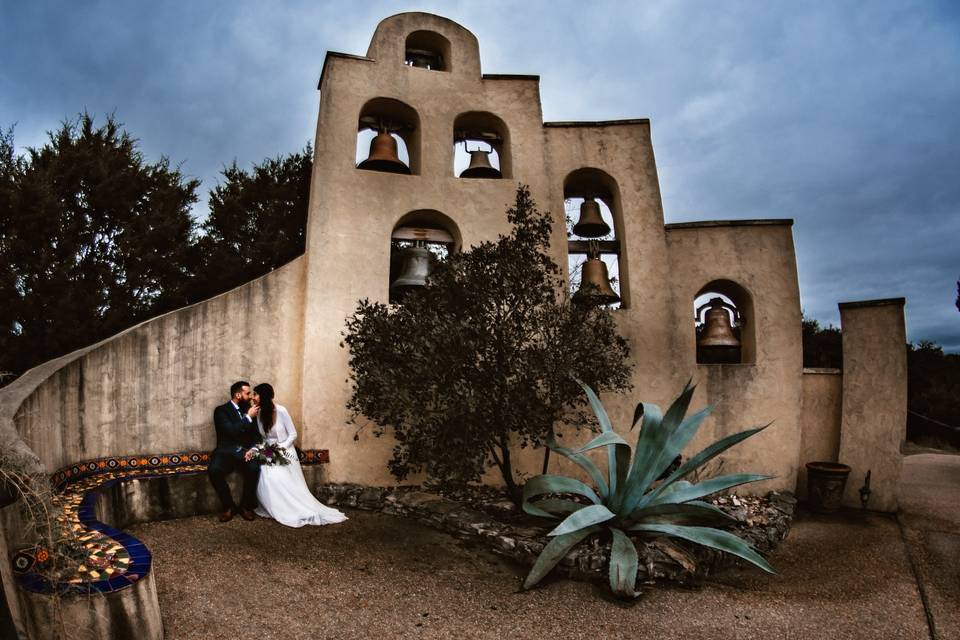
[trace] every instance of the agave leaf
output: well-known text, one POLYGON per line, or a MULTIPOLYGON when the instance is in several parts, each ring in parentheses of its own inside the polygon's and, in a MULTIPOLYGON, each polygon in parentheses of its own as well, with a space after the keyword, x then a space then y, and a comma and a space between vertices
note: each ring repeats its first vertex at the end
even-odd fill
POLYGON ((619 491, 611 495, 610 504, 612 509, 620 513, 622 500, 629 486, 628 479, 632 451, 629 445, 623 446, 616 446, 614 450, 614 468, 610 470, 610 475, 616 478, 615 486, 619 487, 619 491))
POLYGON ((704 502, 693 501, 685 503, 668 503, 635 509, 627 519, 632 523, 658 523, 681 524, 718 524, 734 522, 736 519, 714 505, 704 502))
POLYGON ((590 487, 578 480, 564 476, 545 474, 533 477, 525 483, 523 491, 523 504, 526 505, 530 499, 536 496, 551 493, 572 493, 581 495, 598 505, 602 502, 598 495, 590 487))
POLYGON ((663 415, 659 406, 651 403, 641 403, 643 410, 643 415, 641 428, 634 451, 633 459, 627 479, 628 488, 624 489, 625 494, 631 491, 654 459, 662 445, 661 441, 666 442, 666 436, 662 429, 663 415))
POLYGON ((687 482, 676 482, 649 502, 650 506, 667 503, 679 503, 688 502, 738 485, 770 479, 772 476, 756 474, 733 474, 715 477, 696 484, 691 484, 687 482))
POLYGON ((716 405, 709 405, 698 412, 682 420, 673 430, 666 446, 654 467, 651 483, 665 471, 676 457, 686 446, 699 429, 703 421, 714 409, 716 405))
POLYGON ((615 445, 621 445, 629 448, 629 444, 617 433, 612 431, 600 434, 585 445, 574 452, 580 454, 604 446, 615 445))
POLYGON ((579 379, 573 378, 585 391, 592 408, 597 417, 602 432, 608 432, 613 431, 613 426, 601 402, 595 392, 587 385, 579 379))
POLYGON ((571 548, 593 533, 600 530, 599 525, 582 529, 563 535, 555 537, 545 546, 523 584, 523 589, 530 589, 546 576, 566 554, 571 548))
MULTIPOLYGON (((631 485, 630 490, 623 502, 623 510, 628 513, 638 506, 656 478, 662 475, 676 457, 683 449, 699 428, 703 421, 712 410, 714 406, 709 406, 684 420, 667 432, 668 423, 665 417, 664 422, 664 430, 667 434, 666 442, 662 444, 659 451, 640 477, 631 485)), ((674 419, 677 414, 675 408, 682 398, 678 399, 670 409, 674 414, 674 419)), ((688 393, 692 393, 694 388, 690 388, 688 393)))
POLYGON ((612 591, 619 596, 637 597, 639 593, 635 591, 635 587, 638 565, 638 553, 633 543, 621 529, 610 527, 613 535, 609 564, 609 581, 612 591))
MULTIPOLYGON (((607 471, 610 478, 610 485, 613 489, 608 491, 604 497, 612 508, 616 509, 618 504, 616 488, 624 486, 627 472, 629 468, 631 449, 627 442, 615 432, 607 432, 601 434, 576 451, 577 454, 582 454, 588 451, 604 446, 613 447, 614 453, 614 466, 607 471)), ((608 450, 608 465, 609 463, 609 448, 608 450)))
POLYGON ((609 496, 609 490, 607 482, 602 473, 595 463, 588 457, 573 450, 559 445, 556 441, 554 434, 552 432, 547 438, 546 443, 549 449, 567 458, 579 466, 587 472, 596 485, 601 496, 605 499, 609 496))
POLYGON ((737 536, 729 532, 707 527, 686 526, 667 524, 636 524, 629 527, 629 531, 643 531, 659 533, 685 539, 698 544, 720 550, 740 557, 769 573, 776 573, 766 560, 749 545, 737 536))
MULTIPOLYGON (((584 390, 601 427, 601 431, 605 433, 609 432, 613 432, 613 426, 599 398, 593 390, 579 379, 573 378, 584 390)), ((614 496, 618 490, 618 479, 622 476, 617 471, 617 446, 609 445, 607 452, 609 496, 614 496)))
POLYGON ((557 498, 547 498, 549 499, 540 500, 535 503, 528 503, 530 509, 524 509, 528 514, 555 519, 559 519, 588 506, 574 501, 557 498))
POLYGON ((707 447, 685 462, 667 478, 649 495, 644 497, 639 506, 644 505, 662 493, 675 482, 711 460, 719 454, 749 437, 765 429, 773 423, 769 423, 761 427, 747 430, 727 436, 707 447))
POLYGON ((674 401, 668 409, 663 420, 664 424, 664 428, 671 432, 683 421, 695 391, 697 385, 692 385, 692 377, 686 383, 681 393, 674 401))
POLYGON ((637 405, 635 409, 633 419, 631 425, 631 430, 633 429, 644 415, 644 403, 640 401, 637 405))
POLYGON ((569 515, 555 528, 546 535, 550 536, 559 536, 608 521, 617 516, 604 505, 600 504, 595 504, 583 508, 569 515))

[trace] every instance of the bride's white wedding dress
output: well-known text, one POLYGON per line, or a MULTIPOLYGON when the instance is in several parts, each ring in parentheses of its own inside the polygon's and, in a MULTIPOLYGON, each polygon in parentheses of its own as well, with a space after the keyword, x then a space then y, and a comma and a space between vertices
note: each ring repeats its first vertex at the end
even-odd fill
POLYGON ((301 527, 305 525, 324 525, 342 522, 348 518, 342 512, 322 504, 313 495, 307 487, 294 447, 297 433, 288 412, 283 406, 275 404, 276 421, 270 432, 265 432, 263 423, 258 416, 258 427, 266 443, 277 444, 286 450, 286 456, 291 462, 286 465, 262 465, 257 490, 257 496, 260 505, 255 511, 259 516, 272 518, 284 525, 292 527, 301 527))

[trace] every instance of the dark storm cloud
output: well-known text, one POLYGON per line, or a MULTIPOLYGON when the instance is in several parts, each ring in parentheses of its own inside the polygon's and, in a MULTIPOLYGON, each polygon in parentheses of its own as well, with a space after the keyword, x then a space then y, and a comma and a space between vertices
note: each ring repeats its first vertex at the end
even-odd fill
POLYGON ((326 49, 363 54, 378 20, 403 10, 429 10, 460 22, 479 37, 485 73, 540 73, 544 115, 549 121, 651 117, 667 221, 768 217, 793 217, 803 306, 808 316, 837 323, 837 302, 906 295, 909 339, 934 339, 953 351, 960 351, 960 315, 953 305, 960 268, 960 152, 960 20, 950 2, 793 3, 701 2, 594 3, 566 2, 323 3, 302 1, 282 4, 241 2, 159 3, 9 3, 0 22, 0 127, 16 122, 17 145, 41 145, 45 131, 83 108, 100 115, 115 111, 152 159, 164 154, 210 188, 221 166, 236 158, 241 166, 296 149, 312 138, 317 106, 316 83, 326 49))

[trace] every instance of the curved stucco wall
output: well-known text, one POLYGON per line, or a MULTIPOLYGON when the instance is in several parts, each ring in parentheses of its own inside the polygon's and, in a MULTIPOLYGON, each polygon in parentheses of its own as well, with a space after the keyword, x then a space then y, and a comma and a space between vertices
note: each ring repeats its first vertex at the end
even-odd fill
POLYGON ((215 298, 154 318, 103 342, 37 368, 0 391, 0 420, 11 421, 18 434, 49 471, 83 459, 126 454, 211 449, 216 441, 211 418, 213 408, 227 399, 229 386, 234 380, 269 381, 277 388, 278 401, 288 406, 298 419, 302 341, 303 257, 273 272, 215 298))
MULTIPOLYGON (((52 472, 68 464, 86 459, 125 454, 212 449, 215 441, 211 410, 226 400, 230 383, 239 378, 273 382, 280 402, 288 406, 297 421, 300 414, 300 380, 303 326, 304 257, 300 257, 263 277, 217 297, 147 321, 109 339, 35 367, 0 391, 0 448, 28 462, 36 469, 52 472)), ((137 609, 139 600, 154 592, 152 580, 116 598, 101 599, 97 608, 88 608, 81 599, 66 602, 66 617, 78 615, 79 626, 102 638, 116 617, 103 607, 126 611, 131 619, 153 616, 156 606, 137 609)), ((31 629, 31 637, 46 637, 35 625, 43 616, 45 597, 34 598, 16 588, 8 561, 0 567, 4 592, 21 596, 7 599, 14 621, 22 629, 31 629)), ((14 508, 8 508, 0 519, 0 555, 6 557, 15 547, 31 541, 22 539, 23 527, 14 508)), ((158 615, 155 624, 144 637, 158 637, 162 633, 158 615)))

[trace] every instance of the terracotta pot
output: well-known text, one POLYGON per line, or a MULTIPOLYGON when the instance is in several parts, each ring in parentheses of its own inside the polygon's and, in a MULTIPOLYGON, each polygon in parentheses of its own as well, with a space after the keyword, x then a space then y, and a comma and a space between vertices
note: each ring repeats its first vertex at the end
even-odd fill
POLYGON ((844 464, 833 462, 808 462, 806 466, 808 473, 808 503, 811 510, 820 513, 831 513, 836 511, 841 507, 845 487, 851 468, 844 464))

